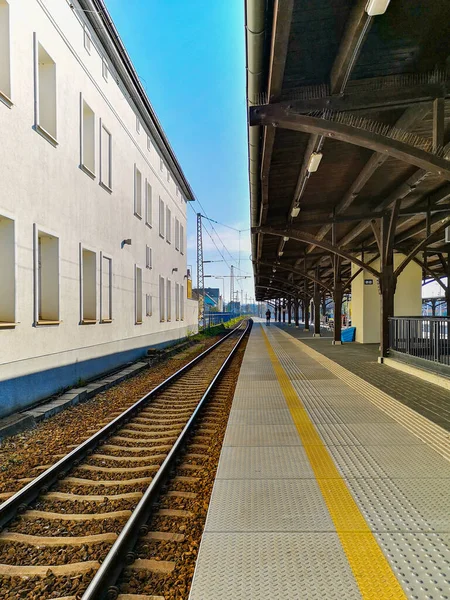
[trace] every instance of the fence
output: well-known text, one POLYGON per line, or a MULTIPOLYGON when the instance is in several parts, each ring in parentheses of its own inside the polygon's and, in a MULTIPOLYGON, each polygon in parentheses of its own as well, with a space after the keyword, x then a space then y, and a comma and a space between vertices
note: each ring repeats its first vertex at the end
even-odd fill
POLYGON ((220 323, 224 323, 240 315, 236 313, 232 312, 234 313, 229 312, 225 313, 207 313, 205 312, 204 316, 205 328, 220 324, 220 323))
POLYGON ((449 329, 450 319, 446 317, 393 317, 389 319, 390 348, 395 351, 422 359, 448 365, 450 364, 450 350, 449 329))

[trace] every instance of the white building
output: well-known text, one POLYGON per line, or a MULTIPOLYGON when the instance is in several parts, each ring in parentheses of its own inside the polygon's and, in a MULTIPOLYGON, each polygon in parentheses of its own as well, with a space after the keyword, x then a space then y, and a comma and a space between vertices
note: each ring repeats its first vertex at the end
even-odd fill
POLYGON ((148 348, 165 344, 197 329, 197 303, 187 298, 186 259, 186 207, 193 194, 160 125, 107 12, 102 0, 0 0, 0 416, 13 412, 55 392, 142 356, 148 348))

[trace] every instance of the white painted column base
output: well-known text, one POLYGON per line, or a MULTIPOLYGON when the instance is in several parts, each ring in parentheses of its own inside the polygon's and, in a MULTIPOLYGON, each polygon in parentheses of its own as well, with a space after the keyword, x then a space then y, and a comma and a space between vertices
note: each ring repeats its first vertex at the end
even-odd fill
POLYGON ((321 334, 319 333, 313 333, 313 337, 321 337, 321 334))
POLYGON ((342 341, 337 341, 333 340, 332 343, 332 345, 342 345, 342 341))

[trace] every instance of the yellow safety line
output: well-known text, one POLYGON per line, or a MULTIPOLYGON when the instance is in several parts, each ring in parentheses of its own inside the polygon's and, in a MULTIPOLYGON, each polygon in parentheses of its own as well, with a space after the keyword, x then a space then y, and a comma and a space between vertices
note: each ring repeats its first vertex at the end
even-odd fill
POLYGON ((335 465, 333 460, 303 405, 288 376, 277 356, 263 328, 261 328, 272 365, 320 489, 353 573, 363 598, 377 600, 395 600, 406 599, 406 596, 376 540, 335 465))

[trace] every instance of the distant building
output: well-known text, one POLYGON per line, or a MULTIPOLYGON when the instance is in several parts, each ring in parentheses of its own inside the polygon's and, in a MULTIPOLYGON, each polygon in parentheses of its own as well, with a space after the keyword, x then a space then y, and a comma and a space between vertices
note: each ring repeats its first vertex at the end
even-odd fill
MULTIPOLYGON (((219 310, 219 306, 220 290, 219 288, 204 288, 205 296, 205 305, 210 308, 213 307, 219 310)), ((199 295, 199 291, 197 287, 192 291, 193 295, 193 298, 198 299, 199 295)), ((201 291, 200 295, 203 293, 201 291)))
POLYGON ((0 327, 0 417, 20 409, 41 398, 144 355, 148 347, 165 344, 197 329, 197 303, 188 298, 186 271, 186 204, 194 196, 106 10, 103 0, 74 0, 70 3, 58 0, 0 0, 0 327))
POLYGON ((213 299, 216 305, 218 305, 220 294, 220 290, 219 288, 215 288, 207 287, 209 288, 205 288, 205 292, 209 297, 213 299))

